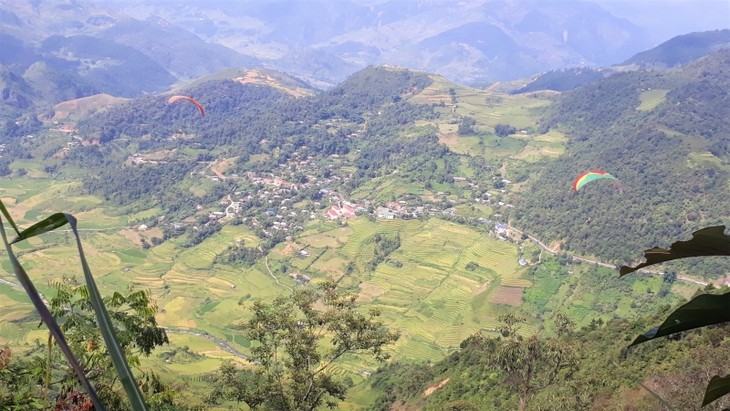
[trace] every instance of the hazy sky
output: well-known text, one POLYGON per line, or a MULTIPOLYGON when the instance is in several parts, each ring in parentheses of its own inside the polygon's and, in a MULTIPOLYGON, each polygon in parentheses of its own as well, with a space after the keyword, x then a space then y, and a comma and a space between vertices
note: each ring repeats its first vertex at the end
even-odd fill
POLYGON ((664 41, 674 36, 694 31, 701 31, 726 28, 730 28, 730 0, 593 0, 605 9, 617 16, 626 18, 636 24, 648 28, 652 34, 659 36, 653 40, 660 42, 664 41))

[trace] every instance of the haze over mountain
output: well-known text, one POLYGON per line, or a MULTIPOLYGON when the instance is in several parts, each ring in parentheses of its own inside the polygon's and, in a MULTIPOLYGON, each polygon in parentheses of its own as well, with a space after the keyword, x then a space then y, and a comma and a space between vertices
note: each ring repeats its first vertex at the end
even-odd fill
POLYGON ((392 64, 441 74, 460 82, 488 82, 525 77, 546 69, 589 64, 611 64, 651 45, 643 29, 626 20, 614 16, 592 3, 498 2, 478 1, 465 4, 442 0, 413 2, 395 1, 367 2, 318 0, 303 2, 208 2, 204 3, 159 1, 139 3, 114 3, 120 10, 141 19, 158 16, 188 29, 208 41, 221 43, 242 53, 256 56, 272 67, 304 77, 314 82, 334 83, 342 80, 356 69, 371 64, 392 64))
POLYGON ((730 27, 730 3, 725 0, 644 0, 640 1, 624 0, 593 0, 599 5, 616 16, 628 19, 638 25, 647 29, 647 35, 656 45, 672 37, 691 32, 721 29, 730 27))
POLYGON ((229 67, 268 67, 290 73, 322 88, 333 86, 366 65, 390 64, 441 74, 455 82, 477 84, 531 77, 537 73, 568 67, 616 64, 675 35, 698 29, 724 28, 722 17, 727 3, 709 1, 676 19, 678 12, 689 8, 685 2, 672 2, 667 8, 651 1, 640 6, 611 2, 562 1, 556 2, 478 0, 462 4, 449 0, 419 1, 342 1, 338 0, 206 2, 157 0, 145 1, 0 1, 0 32, 5 47, 0 52, 0 64, 14 66, 16 74, 40 60, 52 69, 63 71, 67 77, 81 76, 86 87, 96 87, 99 91, 130 95, 167 89, 176 80, 185 81, 229 67), (133 64, 157 65, 156 74, 126 90, 108 89, 104 80, 135 71, 133 64), (647 16, 671 16, 659 25, 647 16), (53 35, 56 49, 41 46, 53 35), (149 61, 134 56, 135 52, 143 54, 149 61), (84 51, 72 50, 83 42, 84 51))
MULTIPOLYGON (((153 332, 155 355, 131 358, 150 402, 181 411, 247 409, 321 409, 301 406, 317 383, 316 401, 340 410, 401 410, 665 409, 663 398, 675 409, 697 409, 711 375, 727 375, 730 329, 722 326, 689 332, 627 350, 631 338, 661 321, 673 305, 718 286, 730 297, 730 258, 683 260, 619 278, 616 264, 633 264, 647 247, 668 245, 706 226, 730 225, 730 29, 682 33, 650 49, 656 35, 589 2, 483 1, 256 1, 100 3, 54 0, 0 1, 0 194, 4 219, 29 228, 5 255, 16 251, 56 315, 65 319, 63 329, 111 410, 124 409, 120 380, 104 362, 108 352, 83 294, 66 300, 63 282, 81 254, 69 232, 44 232, 60 212, 76 215, 90 268, 111 309, 142 313, 155 326, 141 329, 122 316, 121 338, 141 337, 125 353, 132 356, 153 332), (360 344, 367 335, 381 336, 388 329, 401 335, 381 352, 389 357, 385 368, 360 344), (531 373, 534 348, 558 365, 520 389, 513 371, 531 373), (589 169, 596 178, 582 187, 571 183, 589 169), (367 323, 343 310, 379 317, 383 323, 367 323), (283 385, 302 388, 304 394, 290 401, 283 385), (320 296, 314 290, 331 281, 348 296, 328 287, 320 296), (256 332, 263 327, 278 335, 272 339, 256 332), (277 346, 295 349, 278 356, 277 346), (86 316, 81 326, 70 315, 86 316), (142 296, 155 300, 148 310, 142 296), (333 301, 339 310, 323 312, 333 301)), ((37 404, 23 409, 66 408, 66 386, 73 380, 47 336, 7 261, 0 257, 0 405, 37 404)), ((730 397, 703 409, 725 409, 730 397)))

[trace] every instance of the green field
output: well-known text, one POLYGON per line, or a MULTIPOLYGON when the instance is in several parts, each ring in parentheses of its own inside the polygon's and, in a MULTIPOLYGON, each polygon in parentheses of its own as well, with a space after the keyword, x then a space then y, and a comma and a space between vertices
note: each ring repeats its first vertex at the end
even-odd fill
POLYGON ((655 89, 642 92, 639 96, 640 100, 640 104, 637 108, 637 110, 642 111, 649 111, 653 109, 663 102, 665 101, 666 94, 670 90, 662 89, 655 89))
MULTIPOLYGON (((312 227, 294 242, 281 244, 269 254, 269 266, 276 267, 285 262, 293 269, 306 270, 315 278, 341 278, 348 261, 356 261, 358 271, 340 282, 343 286, 359 288, 362 304, 375 306, 383 310, 383 320, 391 327, 402 331, 404 335, 393 350, 394 357, 418 360, 441 357, 472 333, 495 321, 494 310, 481 305, 478 319, 471 302, 482 286, 495 276, 518 279, 517 251, 514 245, 494 239, 464 226, 439 220, 399 220, 372 222, 362 217, 349 221, 345 227, 330 223, 312 227), (390 257, 403 263, 399 269, 382 262, 372 273, 365 268, 372 255, 372 239, 377 233, 402 237, 402 245, 390 257), (470 262, 477 262, 482 269, 472 272, 464 268, 470 262), (304 247, 311 253, 308 259, 293 252, 304 247)), ((176 239, 145 251, 123 235, 120 229, 101 229, 82 232, 83 246, 92 270, 103 293, 133 285, 151 290, 161 309, 158 319, 163 326, 202 330, 218 336, 235 336, 234 323, 246 317, 246 309, 238 304, 242 295, 266 299, 285 292, 296 285, 288 275, 277 273, 281 286, 271 277, 262 261, 251 267, 233 267, 214 263, 214 258, 240 238, 247 244, 256 244, 258 240, 245 226, 225 226, 223 230, 190 249, 181 249, 176 239)), ((51 242, 28 246, 20 258, 42 291, 65 276, 80 276, 76 249, 69 235, 55 235, 51 242), (59 262, 68 270, 59 270, 50 261, 59 262)), ((24 318, 31 312, 22 292, 4 286, 2 319, 24 318)), ((106 226, 123 221, 116 217, 108 217, 100 207, 83 212, 96 226, 106 226)), ((21 332, 3 334, 3 339, 19 341, 24 340, 21 332)), ((49 186, 39 186, 39 193, 26 198, 44 199, 49 186)), ((11 273, 7 272, 2 277, 12 281, 11 273)))
MULTIPOLYGON (((163 327, 203 332, 224 340, 244 354, 251 348, 237 324, 247 319, 252 301, 259 299, 266 301, 300 286, 291 274, 307 274, 314 283, 336 279, 341 287, 358 292, 361 308, 379 308, 385 325, 400 332, 402 337, 387 351, 394 360, 437 361, 458 348, 460 343, 475 332, 493 333, 501 315, 514 310, 528 318, 520 333, 528 334, 549 328, 551 315, 565 312, 581 326, 595 318, 632 317, 661 290, 661 278, 634 276, 618 288, 602 287, 614 273, 585 266, 560 267, 552 257, 544 256, 540 266, 519 266, 521 256, 537 265, 538 247, 500 240, 487 233, 483 226, 462 225, 435 217, 409 220, 376 220, 361 216, 342 223, 326 221, 321 214, 304 224, 304 231, 278 245, 251 266, 219 264, 215 259, 229 247, 242 242, 251 248, 263 242, 246 225, 227 225, 194 247, 184 249, 185 237, 171 239, 145 250, 140 243, 139 222, 159 216, 160 208, 130 210, 111 207, 100 198, 84 194, 77 178, 84 170, 69 170, 69 180, 47 176, 40 161, 24 160, 13 165, 30 171, 23 177, 4 178, 0 184, 0 197, 23 228, 55 212, 70 212, 78 218, 83 248, 102 293, 106 294, 132 286, 149 290, 161 310, 156 318, 163 327), (400 247, 374 265, 376 235, 400 239, 400 247)), ((535 95, 508 95, 457 86, 458 108, 438 107, 442 117, 423 121, 406 131, 408 137, 434 132, 451 151, 500 163, 502 178, 529 177, 530 165, 563 154, 567 137, 556 131, 538 135, 537 113, 550 101, 535 95), (477 120, 477 135, 457 137, 458 117, 466 115, 477 120), (499 122, 513 125, 520 131, 508 137, 497 137, 492 130, 499 122)), ((202 378, 232 356, 210 340, 190 334, 170 334, 171 346, 161 348, 142 365, 163 375, 178 375, 192 391, 206 385, 202 378), (194 360, 164 362, 157 355, 184 346, 205 356, 194 360)), ((74 238, 65 228, 13 246, 40 292, 50 293, 50 285, 67 277, 82 277, 74 238)), ((0 282, 0 344, 24 348, 46 337, 24 292, 0 282)), ((461 184, 433 183, 429 192, 397 175, 372 178, 351 195, 353 201, 371 200, 376 205, 408 194, 421 199, 433 198, 438 191, 448 192, 443 201, 471 200, 478 189, 461 184)), ((350 377, 357 385, 379 366, 370 358, 348 355, 332 369, 334 374, 350 377)), ((418 102, 450 102, 448 89, 454 85, 440 78, 412 100, 418 102)), ((457 216, 468 218, 490 218, 498 206, 472 202, 456 203, 457 216)), ((356 385, 352 397, 340 409, 355 409, 367 403, 367 395, 356 385)), ((652 109, 664 99, 659 90, 642 94, 640 109, 652 109)), ((185 189, 198 196, 210 191, 214 183, 207 180, 200 184, 187 183, 185 189)), ((459 176, 471 177, 477 174, 464 157, 458 167, 459 176)), ((15 283, 8 261, 0 261, 0 278, 15 283)), ((690 158, 695 162, 715 162, 711 155, 699 154, 690 158)), ((255 154, 251 162, 268 160, 268 154, 255 154)), ((676 287, 677 292, 690 295, 692 289, 676 287)), ((434 162, 444 168, 442 158, 434 162)), ((513 184, 506 189, 520 191, 513 184)))

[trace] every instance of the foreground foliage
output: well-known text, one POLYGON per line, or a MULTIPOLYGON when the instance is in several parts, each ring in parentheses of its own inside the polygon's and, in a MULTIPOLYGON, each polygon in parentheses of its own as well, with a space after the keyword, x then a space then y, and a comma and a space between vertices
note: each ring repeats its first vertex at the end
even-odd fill
MULTIPOLYGON (((371 379, 371 388, 380 395, 371 409, 384 411, 396 406, 406 409, 441 410, 514 410, 516 406, 520 409, 541 410, 639 409, 643 410, 676 409, 727 409, 730 399, 725 396, 730 378, 711 375, 727 373, 727 359, 730 354, 730 328, 719 325, 730 320, 726 315, 730 293, 725 285, 720 291, 707 287, 697 296, 677 309, 658 327, 631 342, 631 336, 663 318, 671 307, 664 305, 641 320, 630 322, 619 318, 591 325, 575 331, 567 318, 558 313, 554 337, 533 336, 521 339, 516 331, 521 319, 512 314, 502 317, 501 336, 495 338, 479 334, 464 341, 459 350, 437 364, 392 364, 379 370, 371 379), (654 344, 639 344, 653 339, 654 344)), ((695 240, 676 243, 663 254, 663 261, 682 257, 729 254, 728 238, 723 227, 714 227, 695 232, 695 240), (717 234, 707 238, 706 232, 717 234)), ((659 262, 656 248, 646 252, 653 263, 659 262)))
POLYGON ((329 369, 337 360, 350 353, 369 353, 379 360, 388 358, 383 348, 398 339, 398 334, 390 331, 377 319, 381 313, 373 309, 367 314, 362 314, 355 310, 356 295, 338 290, 334 282, 321 284, 319 292, 311 289, 297 290, 289 297, 277 297, 270 303, 256 301, 253 305, 253 316, 244 326, 249 339, 258 343, 251 350, 255 365, 253 369, 238 369, 229 363, 221 367, 215 387, 210 399, 213 403, 224 399, 244 402, 252 409, 277 410, 314 410, 323 404, 334 408, 338 401, 344 399, 348 387, 329 373, 329 369))
MULTIPOLYGON (((728 309, 730 305, 730 292, 719 295, 699 295, 670 314, 668 318, 659 326, 638 337, 633 341, 632 346, 662 337, 674 335, 678 333, 704 327, 726 323, 730 320, 728 309)), ((725 226, 718 226, 705 228, 694 232, 692 240, 675 242, 668 250, 656 247, 645 252, 646 262, 633 267, 622 267, 620 271, 623 276, 644 267, 676 259, 705 256, 730 256, 730 236, 725 234, 725 226)), ((716 375, 711 379, 701 405, 705 406, 730 392, 730 374, 722 377, 716 375)))
POLYGON ((83 409, 146 410, 150 405, 155 409, 163 409, 172 404, 170 393, 154 374, 144 375, 141 384, 133 376, 129 365, 139 365, 138 355, 149 355, 154 348, 168 342, 164 329, 158 327, 155 317, 157 309, 147 292, 129 290, 129 294, 115 293, 105 298, 101 297, 85 257, 78 232, 76 219, 69 214, 57 213, 21 231, 10 216, 4 204, 0 200, 0 212, 18 236, 9 242, 0 218, 0 230, 6 251, 17 278, 24 288, 49 331, 46 351, 39 345, 19 362, 11 362, 12 352, 8 349, 3 349, 0 356, 0 381, 2 386, 15 388, 7 393, 0 391, 0 402, 11 409, 45 409, 51 400, 59 410, 77 406, 83 409), (55 284, 55 295, 48 303, 37 290, 23 267, 16 258, 11 245, 69 224, 75 237, 85 282, 82 286, 71 279, 55 284), (55 346, 63 353, 65 360, 59 358, 55 346), (124 396, 118 390, 120 384, 123 388, 124 396), (42 389, 38 386, 37 381, 43 381, 42 389), (16 374, 13 369, 26 371, 16 374), (148 401, 144 399, 143 392, 147 393, 148 401))

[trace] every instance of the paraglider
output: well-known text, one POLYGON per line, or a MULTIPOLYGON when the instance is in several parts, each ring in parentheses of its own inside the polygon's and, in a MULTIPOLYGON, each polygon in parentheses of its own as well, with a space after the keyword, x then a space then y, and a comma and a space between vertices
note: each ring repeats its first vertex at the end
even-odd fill
POLYGON ((573 183, 573 187, 574 191, 578 191, 589 182, 600 179, 611 179, 616 186, 620 193, 622 190, 619 180, 614 176, 605 171, 599 170, 591 170, 583 173, 576 178, 573 183))
POLYGON ((180 100, 185 100, 189 101, 197 106, 203 117, 204 115, 205 117, 205 108, 197 101, 191 97, 187 96, 180 95, 176 95, 169 98, 167 102, 169 104, 173 103, 180 100))

